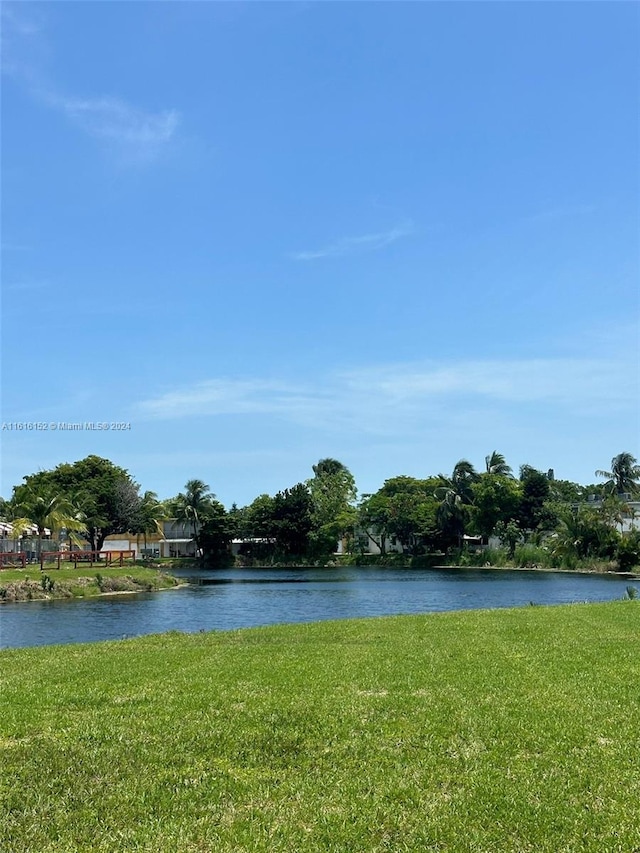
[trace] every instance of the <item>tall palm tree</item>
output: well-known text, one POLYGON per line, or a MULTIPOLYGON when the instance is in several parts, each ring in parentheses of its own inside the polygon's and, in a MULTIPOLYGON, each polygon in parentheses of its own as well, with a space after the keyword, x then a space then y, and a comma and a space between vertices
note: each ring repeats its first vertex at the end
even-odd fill
POLYGON ((159 501, 156 493, 152 491, 146 491, 140 500, 138 512, 138 520, 134 531, 138 537, 141 533, 144 538, 144 549, 147 550, 147 534, 158 534, 164 539, 164 534, 162 522, 167 516, 167 512, 163 503, 159 501))
POLYGON ((85 531, 86 527, 83 514, 74 508, 72 504, 66 496, 47 490, 38 491, 29 488, 26 494, 16 506, 16 510, 21 516, 12 522, 13 530, 19 533, 23 532, 33 526, 37 527, 38 537, 37 555, 39 559, 42 551, 42 539, 47 529, 58 532, 63 529, 72 532, 85 531))
POLYGON ((439 476, 442 485, 436 489, 436 497, 443 501, 447 497, 459 504, 471 504, 473 500, 472 486, 478 479, 478 475, 473 465, 464 459, 458 461, 454 467, 451 477, 449 478, 441 474, 439 476))
POLYGON ((504 455, 494 450, 492 453, 485 457, 486 473, 500 475, 508 477, 513 477, 512 469, 506 462, 504 455))
POLYGON ((478 475, 471 463, 463 459, 456 463, 450 479, 442 475, 438 475, 442 484, 435 489, 434 496, 441 502, 437 512, 438 522, 443 530, 447 527, 455 530, 460 542, 464 533, 465 507, 473 504, 473 485, 478 479, 478 475))
POLYGON ((605 483, 605 488, 618 494, 636 494, 640 489, 639 483, 640 479, 640 468, 635 457, 630 452, 622 452, 614 457, 611 462, 611 471, 598 470, 594 473, 598 476, 607 478, 607 483, 605 483))
POLYGON ((185 491, 176 497, 174 504, 177 521, 190 524, 192 529, 192 537, 198 550, 200 550, 199 531, 201 524, 205 519, 215 497, 210 491, 210 487, 201 480, 197 479, 191 479, 185 485, 185 491))

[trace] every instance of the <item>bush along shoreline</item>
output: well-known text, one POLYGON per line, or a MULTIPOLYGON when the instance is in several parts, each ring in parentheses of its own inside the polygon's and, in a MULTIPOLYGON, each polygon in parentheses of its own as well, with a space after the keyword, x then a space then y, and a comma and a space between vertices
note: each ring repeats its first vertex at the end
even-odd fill
POLYGON ((513 557, 509 556, 506 549, 487 549, 477 552, 463 551, 457 554, 430 553, 416 555, 393 553, 382 555, 360 554, 327 554, 311 558, 307 555, 275 555, 271 557, 250 558, 241 555, 223 560, 185 561, 180 568, 192 568, 196 570, 229 570, 245 568, 260 569, 367 567, 419 569, 453 569, 457 568, 553 571, 584 573, 615 573, 637 576, 637 562, 630 564, 621 560, 599 560, 591 559, 567 561, 554 558, 545 549, 527 545, 517 549, 513 557))
POLYGON ((86 575, 86 569, 81 571, 66 570, 46 572, 22 571, 3 572, 4 577, 0 576, 0 603, 6 603, 38 600, 71 599, 113 594, 149 592, 175 588, 181 584, 181 580, 166 573, 147 568, 130 567, 121 572, 115 573, 109 567, 107 575, 97 572, 92 576, 86 575))

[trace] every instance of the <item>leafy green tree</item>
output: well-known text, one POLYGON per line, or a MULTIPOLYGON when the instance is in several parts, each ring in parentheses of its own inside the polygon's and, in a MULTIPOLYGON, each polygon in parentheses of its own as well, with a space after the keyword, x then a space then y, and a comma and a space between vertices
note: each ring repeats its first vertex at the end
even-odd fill
POLYGON ((472 485, 473 497, 473 503, 470 509, 471 523, 472 530, 483 537, 488 537, 493 534, 498 522, 508 523, 517 517, 519 507, 522 495, 522 485, 515 480, 503 474, 495 474, 487 473, 480 476, 478 480, 472 485))
POLYGON ((356 512, 354 504, 357 494, 354 477, 346 466, 337 460, 328 458, 320 460, 313 468, 314 477, 306 482, 313 503, 311 540, 313 549, 320 553, 333 553, 339 538, 352 531, 356 518, 356 512))
POLYGON ((387 527, 389 535, 396 538, 400 543, 404 552, 409 552, 414 555, 424 550, 423 543, 430 521, 433 522, 433 514, 429 516, 429 509, 423 497, 417 493, 401 492, 394 495, 388 499, 389 517, 387 527))
MULTIPOLYGON (((606 495, 611 493, 611 490, 607 487, 605 483, 592 483, 579 487, 582 489, 583 501, 602 500, 606 495)), ((581 501, 573 501, 577 503, 581 501)))
POLYGON ((265 493, 255 498, 250 505, 240 510, 239 529, 239 535, 243 538, 275 538, 274 515, 274 498, 265 493))
POLYGON ((554 530, 557 524, 557 515, 550 501, 551 494, 550 481, 546 475, 529 465, 522 465, 521 470, 522 497, 517 515, 517 522, 523 531, 528 531, 535 535, 545 531, 554 530))
POLYGON ((596 476, 607 478, 605 486, 608 491, 618 494, 628 493, 632 495, 637 495, 640 491, 640 465, 638 465, 637 459, 628 452, 623 452, 612 458, 610 471, 598 470, 595 472, 596 476))
POLYGON ((499 520, 495 526, 495 532, 502 544, 506 546, 509 558, 514 558, 516 547, 522 536, 522 531, 513 520, 499 520))
POLYGON ((240 531, 243 538, 254 538, 267 540, 258 546, 250 548, 251 553, 259 555, 264 558, 272 558, 278 554, 290 556, 307 556, 310 545, 310 535, 312 530, 313 502, 307 484, 299 483, 291 488, 283 490, 272 497, 266 494, 261 495, 241 511, 243 521, 240 531))
POLYGON ((304 556, 308 553, 312 526, 313 503, 308 487, 303 482, 276 494, 272 505, 273 509, 272 530, 277 542, 278 548, 288 555, 304 556))
POLYGON ((390 498, 380 491, 374 494, 367 494, 363 496, 358 509, 358 526, 370 541, 377 547, 381 554, 385 554, 391 516, 390 503, 390 498))
POLYGON ((554 503, 577 504, 586 501, 588 493, 592 493, 587 488, 571 481, 565 480, 555 479, 549 483, 550 486, 549 497, 554 503))
POLYGON ((212 500, 205 519, 200 530, 199 538, 203 556, 203 560, 206 564, 213 565, 229 562, 230 558, 230 546, 236 527, 235 522, 231 514, 227 513, 223 505, 218 500, 212 500))
POLYGON ((243 528, 245 515, 245 508, 239 508, 235 502, 231 506, 228 513, 232 528, 232 536, 242 536, 241 532, 243 528))
POLYGON ((439 478, 419 479, 407 476, 399 476, 386 480, 379 494, 387 499, 387 520, 386 527, 388 535, 396 537, 403 549, 415 555, 435 545, 437 538, 437 522, 438 502, 434 495, 434 491, 440 484, 439 478))
POLYGON ((126 470, 101 457, 92 455, 73 463, 64 463, 49 471, 43 471, 24 477, 24 483, 14 489, 14 500, 17 504, 23 501, 29 490, 36 494, 41 493, 61 496, 83 513, 87 538, 93 551, 100 551, 107 535, 128 532, 136 521, 138 487, 126 470))
POLYGON ((0 520, 9 521, 12 508, 11 502, 1 497, 0 498, 0 520))

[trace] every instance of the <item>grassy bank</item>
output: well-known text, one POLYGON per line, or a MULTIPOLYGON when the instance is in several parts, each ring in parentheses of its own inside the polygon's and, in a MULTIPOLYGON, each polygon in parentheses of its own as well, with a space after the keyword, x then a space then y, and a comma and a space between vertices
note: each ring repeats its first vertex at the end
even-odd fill
POLYGON ((73 564, 63 564, 60 569, 52 569, 41 572, 38 565, 20 569, 3 569, 0 573, 0 602, 6 602, 30 600, 88 597, 112 592, 134 592, 151 591, 170 588, 178 584, 178 580, 170 575, 156 569, 138 565, 110 566, 101 566, 97 565, 74 568, 73 564))
POLYGON ((104 644, 12 650, 0 653, 0 806, 0 848, 15 853, 125 850, 158 853, 312 851, 472 851, 627 852, 640 849, 638 723, 640 708, 640 605, 633 601, 608 604, 459 613, 287 626, 215 634, 163 635, 104 644))

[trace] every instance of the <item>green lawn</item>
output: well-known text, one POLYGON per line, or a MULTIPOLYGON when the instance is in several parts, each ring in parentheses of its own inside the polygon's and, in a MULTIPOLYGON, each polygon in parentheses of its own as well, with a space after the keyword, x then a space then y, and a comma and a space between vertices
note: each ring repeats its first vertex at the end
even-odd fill
POLYGON ((159 570, 132 563, 122 565, 86 564, 76 567, 71 563, 65 563, 58 569, 45 566, 44 571, 40 570, 39 564, 28 566, 24 569, 1 569, 0 574, 0 600, 11 601, 44 598, 66 598, 95 596, 103 592, 159 590, 176 586, 179 580, 159 570))
POLYGON ((275 627, 214 634, 162 635, 109 643, 5 651, 1 653, 0 726, 0 849, 12 852, 143 851, 150 853, 332 851, 336 853, 417 851, 628 853, 640 850, 640 603, 629 601, 607 604, 441 614, 275 627))

